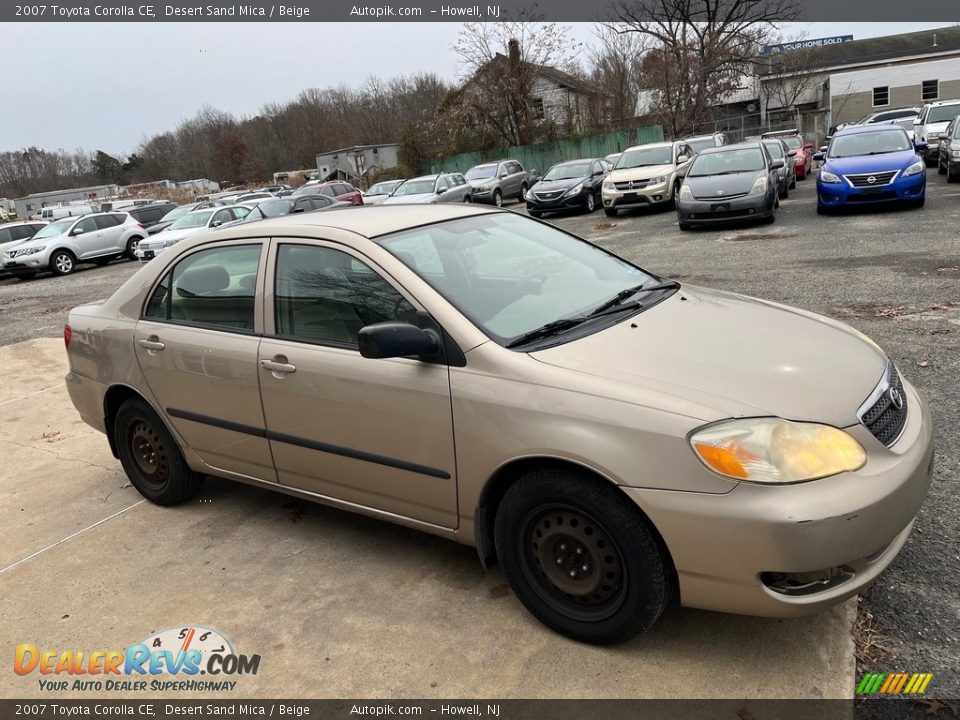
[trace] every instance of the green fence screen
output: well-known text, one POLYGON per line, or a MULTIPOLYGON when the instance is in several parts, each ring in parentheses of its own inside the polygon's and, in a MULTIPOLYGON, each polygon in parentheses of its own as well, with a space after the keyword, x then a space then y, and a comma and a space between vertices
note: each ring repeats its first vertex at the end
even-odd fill
POLYGON ((554 163, 582 158, 600 157, 619 152, 633 145, 664 141, 663 127, 656 125, 614 132, 603 135, 548 143, 500 148, 484 152, 465 153, 431 160, 422 167, 422 173, 453 172, 465 172, 473 166, 486 161, 507 158, 518 160, 527 170, 535 169, 543 174, 554 163))

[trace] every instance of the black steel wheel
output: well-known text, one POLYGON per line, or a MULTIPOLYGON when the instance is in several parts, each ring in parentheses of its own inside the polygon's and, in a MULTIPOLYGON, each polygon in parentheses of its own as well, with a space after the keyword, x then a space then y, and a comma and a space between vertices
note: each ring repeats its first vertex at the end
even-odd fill
POLYGON ((549 627, 576 640, 599 644, 623 642, 652 626, 668 603, 672 593, 672 566, 663 544, 641 511, 614 486, 587 473, 560 467, 549 467, 524 474, 507 491, 497 511, 495 522, 495 543, 499 560, 511 588, 532 614, 549 627))
POLYGON ((194 495, 200 487, 201 477, 188 467, 178 446, 162 420, 146 402, 138 398, 130 398, 123 403, 117 413, 113 428, 114 440, 121 463, 132 484, 147 500, 162 505, 173 505, 185 501, 194 495))

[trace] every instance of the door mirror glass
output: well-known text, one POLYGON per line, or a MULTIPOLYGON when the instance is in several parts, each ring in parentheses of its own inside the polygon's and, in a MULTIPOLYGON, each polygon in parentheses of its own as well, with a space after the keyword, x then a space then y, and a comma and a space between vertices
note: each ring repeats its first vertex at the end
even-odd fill
POLYGON ((688 161, 689 160, 689 156, 685 154, 679 154, 677 158, 677 162, 679 163, 683 163, 688 161))
POLYGON ((773 160, 771 164, 771 169, 780 169, 785 167, 785 163, 782 159, 773 160))
POLYGON ((78 225, 72 230, 70 234, 73 235, 78 235, 84 233, 84 229, 80 226, 78 225))
POLYGON ((813 160, 821 162, 825 159, 825 149, 817 152, 813 154, 813 160))
POLYGON ((408 323, 398 322, 382 322, 361 328, 358 335, 358 349, 363 357, 375 359, 401 357, 413 357, 435 354, 439 349, 439 341, 436 335, 408 323))
POLYGON ((913 124, 914 126, 918 126, 922 124, 920 119, 918 118, 917 118, 913 120, 913 124))

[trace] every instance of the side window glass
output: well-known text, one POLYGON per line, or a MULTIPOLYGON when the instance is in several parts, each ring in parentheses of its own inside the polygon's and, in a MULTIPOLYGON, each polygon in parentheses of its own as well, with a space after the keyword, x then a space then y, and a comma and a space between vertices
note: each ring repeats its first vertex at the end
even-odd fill
POLYGON ((160 283, 150 298, 144 313, 146 318, 248 331, 254 330, 254 300, 261 244, 210 248, 190 255, 180 261, 160 283))
POLYGON ((112 215, 101 215, 95 217, 96 226, 100 229, 107 229, 115 227, 119 224, 117 221, 116 216, 112 215))
POLYGON ((81 229, 84 233, 88 233, 97 230, 96 217, 89 217, 79 221, 74 228, 81 229))
POLYGON ((331 198, 335 196, 334 186, 328 186, 321 189, 321 194, 331 198))
POLYGON ((416 309, 372 268, 348 254, 331 248, 290 244, 283 244, 278 247, 274 296, 274 312, 277 336, 298 338, 326 344, 356 347, 359 330, 369 324, 393 320, 413 323, 416 317, 416 309))

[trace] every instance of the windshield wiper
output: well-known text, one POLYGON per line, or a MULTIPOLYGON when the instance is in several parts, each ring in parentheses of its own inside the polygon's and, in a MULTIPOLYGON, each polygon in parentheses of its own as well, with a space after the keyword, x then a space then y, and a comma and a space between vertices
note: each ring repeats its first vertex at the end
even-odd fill
POLYGON ((506 345, 507 348, 512 348, 524 345, 539 339, 554 336, 583 323, 592 318, 589 316, 576 316, 578 317, 563 318, 553 321, 520 336, 506 345))
POLYGON ((882 151, 871 151, 866 155, 872 155, 887 154, 895 152, 901 152, 904 150, 886 150, 882 151))
POLYGON ((680 283, 674 280, 666 280, 650 285, 641 285, 625 289, 590 312, 587 317, 594 318, 637 307, 639 303, 624 304, 627 299, 639 294, 661 290, 676 289, 680 287, 680 283))

